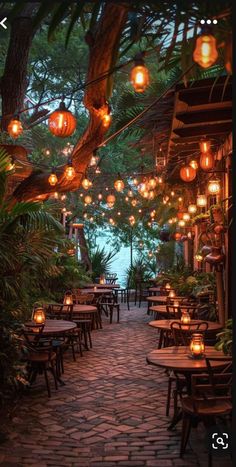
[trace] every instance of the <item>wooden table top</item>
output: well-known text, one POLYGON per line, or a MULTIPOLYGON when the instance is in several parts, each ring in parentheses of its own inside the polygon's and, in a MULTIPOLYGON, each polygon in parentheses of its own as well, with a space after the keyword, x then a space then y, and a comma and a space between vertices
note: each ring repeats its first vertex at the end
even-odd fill
MULTIPOLYGON (((166 331, 170 330, 172 321, 173 322, 182 322, 178 319, 175 319, 171 320, 155 320, 148 323, 149 326, 159 329, 168 330, 166 331)), ((191 320, 191 324, 198 324, 203 322, 207 322, 208 324, 208 329, 204 332, 211 331, 217 331, 222 329, 222 325, 220 323, 216 322, 207 321, 201 320, 191 320)), ((188 326, 186 324, 186 331, 188 330, 188 326)), ((184 330, 185 330, 185 328, 181 328, 184 330)))
POLYGON ((96 287, 100 289, 109 289, 120 288, 120 285, 118 284, 102 284, 92 283, 94 284, 90 283, 92 284, 86 284, 86 285, 85 289, 90 288, 96 287))
POLYGON ((155 287, 149 287, 148 291, 149 290, 151 292, 160 292, 161 288, 162 287, 159 286, 155 287))
POLYGON ((80 304, 77 304, 73 305, 73 313, 93 313, 97 312, 97 307, 92 305, 80 304))
POLYGON ((147 300, 153 302, 157 303, 161 303, 165 304, 167 300, 168 297, 163 295, 159 295, 161 296, 151 296, 147 297, 147 300))
MULTIPOLYGON (((56 319, 46 319, 45 321, 45 325, 43 330, 43 334, 51 335, 55 335, 62 334, 73 329, 77 327, 77 324, 71 321, 56 319)), ((29 321, 25 323, 26 328, 27 327, 32 327, 32 329, 35 325, 35 321, 29 321)))
POLYGON ((87 289, 82 289, 82 293, 85 294, 85 293, 99 295, 105 294, 112 293, 112 289, 106 288, 98 288, 94 290, 94 288, 89 288, 87 289))
MULTIPOLYGON (((205 358, 201 359, 193 359, 190 357, 189 348, 184 346, 171 346, 151 351, 146 357, 147 363, 162 367, 167 369, 171 369, 176 371, 189 372, 193 373, 205 371, 207 367, 206 364, 205 358)), ((222 357, 222 362, 216 361, 212 361, 210 365, 214 368, 218 368, 223 367, 225 362, 224 358, 225 356, 222 351, 215 350, 213 346, 205 346, 205 355, 208 357, 222 357)))

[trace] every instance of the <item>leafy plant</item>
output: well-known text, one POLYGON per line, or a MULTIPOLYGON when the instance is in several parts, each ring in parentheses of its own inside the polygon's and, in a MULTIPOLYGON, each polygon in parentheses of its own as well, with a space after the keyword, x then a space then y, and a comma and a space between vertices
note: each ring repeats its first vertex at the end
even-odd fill
POLYGON ((232 318, 227 320, 224 330, 217 334, 217 341, 215 345, 215 348, 220 351, 221 350, 226 355, 232 355, 232 351, 233 333, 233 322, 232 318))
POLYGON ((133 264, 133 266, 128 268, 126 271, 126 284, 131 288, 135 288, 137 281, 148 283, 153 276, 154 276, 153 271, 148 262, 143 259, 137 259, 133 264))
POLYGON ((116 249, 109 252, 105 252, 105 247, 102 248, 98 247, 95 249, 97 250, 91 251, 90 255, 92 266, 92 279, 94 280, 99 277, 100 277, 100 275, 109 273, 113 259, 117 253, 116 249))

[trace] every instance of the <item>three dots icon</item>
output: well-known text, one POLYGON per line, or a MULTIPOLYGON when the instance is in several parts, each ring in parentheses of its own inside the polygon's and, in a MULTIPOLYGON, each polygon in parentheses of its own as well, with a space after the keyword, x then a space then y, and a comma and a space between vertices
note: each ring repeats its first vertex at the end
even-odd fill
POLYGON ((203 24, 209 24, 207 25, 213 24, 214 24, 214 25, 218 23, 217 19, 212 19, 214 20, 209 19, 205 20, 206 19, 201 19, 200 22, 203 26, 203 24))

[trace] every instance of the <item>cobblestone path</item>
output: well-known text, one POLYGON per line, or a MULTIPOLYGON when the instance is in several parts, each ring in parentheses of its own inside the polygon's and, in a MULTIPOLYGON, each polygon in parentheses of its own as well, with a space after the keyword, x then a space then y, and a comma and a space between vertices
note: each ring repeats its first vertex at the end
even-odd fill
MULTIPOLYGON (((63 377, 66 385, 55 391, 52 383, 52 398, 48 399, 44 384, 44 379, 39 378, 36 385, 23 398, 8 430, 8 440, 0 446, 0 464, 5 467, 35 467, 60 466, 80 467, 150 466, 166 467, 183 466, 207 466, 207 456, 204 449, 204 431, 201 426, 192 430, 191 442, 183 459, 179 459, 180 423, 175 431, 167 431, 169 420, 165 415, 165 407, 167 388, 167 377, 162 369, 147 365, 145 355, 157 345, 157 331, 147 325, 149 318, 146 314, 146 307, 139 309, 133 306, 130 312, 122 308, 120 324, 115 323, 111 325, 104 318, 104 326, 102 330, 93 331, 93 349, 87 352, 74 363, 69 350, 65 358, 65 373, 63 377)), ((214 461, 214 465, 232 465, 229 461, 222 463, 222 459, 220 464, 214 461)))

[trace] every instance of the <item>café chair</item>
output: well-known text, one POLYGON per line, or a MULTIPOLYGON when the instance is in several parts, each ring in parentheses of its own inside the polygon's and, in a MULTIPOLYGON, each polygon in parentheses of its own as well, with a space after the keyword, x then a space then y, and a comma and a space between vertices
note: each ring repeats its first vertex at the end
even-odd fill
POLYGON ((120 316, 120 305, 121 304, 117 303, 116 298, 114 294, 110 294, 108 295, 102 294, 99 298, 97 302, 98 309, 100 313, 100 315, 103 311, 105 315, 110 318, 110 324, 112 323, 114 310, 115 311, 117 312, 117 323, 119 322, 120 316))
MULTIPOLYGON (((183 457, 185 452, 189 437, 193 420, 197 418, 201 420, 204 423, 205 427, 216 426, 216 417, 225 418, 230 418, 232 414, 232 371, 216 371, 212 369, 212 373, 194 374, 191 375, 191 395, 181 398, 182 412, 183 410, 182 429, 180 451, 180 457, 183 457)), ((212 466, 212 459, 210 454, 208 466, 212 466)))
POLYGON ((22 329, 23 340, 24 338, 22 349, 22 356, 24 361, 27 362, 28 370, 28 378, 31 385, 35 381, 38 374, 44 374, 48 395, 49 399, 51 397, 51 393, 49 381, 48 376, 49 371, 53 376, 56 390, 58 389, 57 380, 56 368, 57 362, 57 354, 54 349, 52 343, 52 339, 46 339, 42 336, 44 325, 33 325, 32 328, 27 327, 22 329))

